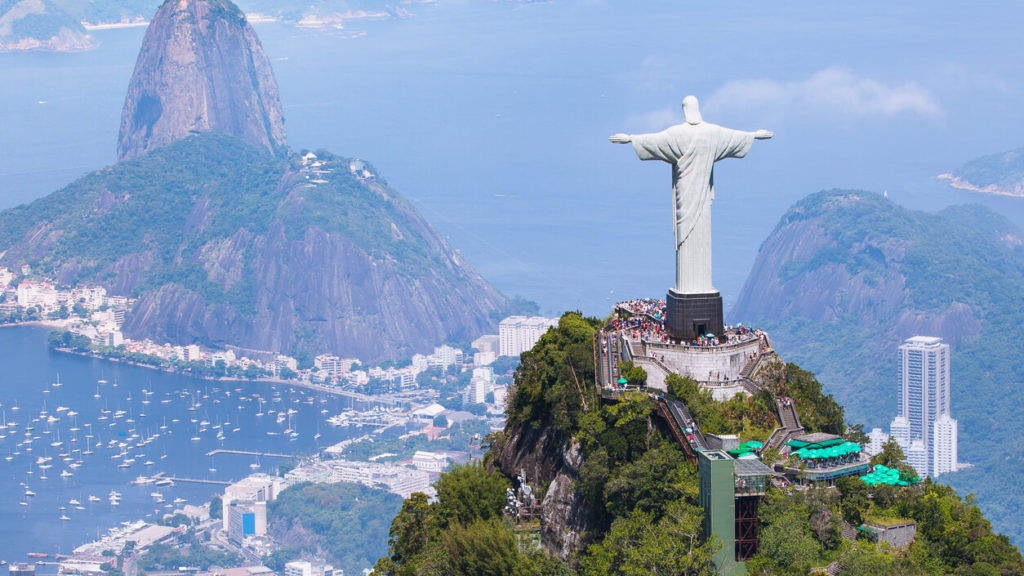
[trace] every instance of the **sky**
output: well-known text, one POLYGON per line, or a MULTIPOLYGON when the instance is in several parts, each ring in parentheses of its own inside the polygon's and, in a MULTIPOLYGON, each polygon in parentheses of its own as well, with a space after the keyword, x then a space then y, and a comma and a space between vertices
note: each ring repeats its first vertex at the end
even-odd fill
MULTIPOLYGON (((290 143, 296 149, 324 149, 370 161, 395 190, 408 197, 477 270, 506 294, 533 298, 549 315, 575 308, 601 316, 615 299, 662 295, 673 277, 669 166, 639 161, 628 147, 609 144, 608 134, 656 131, 682 121, 681 98, 692 93, 700 99, 705 120, 733 128, 774 130, 774 140, 757 142, 746 159, 722 161, 716 168, 713 219, 715 281, 728 305, 736 299, 761 243, 791 204, 820 189, 852 188, 876 191, 913 208, 938 209, 951 203, 982 202, 1024 225, 1022 201, 953 191, 935 178, 978 156, 1020 147, 1024 116, 1019 105, 1024 79, 1018 60, 1024 49, 1019 27, 1024 6, 1013 2, 947 3, 757 3, 604 2, 588 0, 527 3, 443 1, 411 6, 409 19, 349 22, 342 30, 310 31, 279 24, 256 25, 280 85, 290 143)), ((41 196, 85 173, 113 162, 120 111, 143 29, 96 32, 101 48, 85 54, 0 55, 0 206, 7 207, 41 196)))

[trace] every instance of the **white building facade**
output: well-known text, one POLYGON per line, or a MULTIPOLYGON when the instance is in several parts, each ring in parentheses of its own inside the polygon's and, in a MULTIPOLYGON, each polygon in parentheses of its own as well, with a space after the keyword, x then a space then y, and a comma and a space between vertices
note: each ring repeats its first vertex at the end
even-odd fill
POLYGON ((503 319, 499 324, 499 347, 501 356, 518 356, 532 348, 548 329, 558 324, 558 318, 514 316, 503 319))
POLYGON ((900 385, 898 399, 899 414, 890 427, 890 433, 902 447, 908 461, 921 476, 933 476, 956 469, 956 420, 950 417, 950 347, 937 337, 916 336, 906 340, 898 349, 898 375, 900 385), (943 433, 942 448, 937 445, 936 432, 943 433), (944 459, 941 464, 935 459, 939 456, 944 459), (948 462, 952 454, 952 463, 948 462))
POLYGON ((932 475, 936 477, 942 474, 957 471, 958 447, 958 422, 948 414, 943 414, 934 423, 932 439, 932 475))

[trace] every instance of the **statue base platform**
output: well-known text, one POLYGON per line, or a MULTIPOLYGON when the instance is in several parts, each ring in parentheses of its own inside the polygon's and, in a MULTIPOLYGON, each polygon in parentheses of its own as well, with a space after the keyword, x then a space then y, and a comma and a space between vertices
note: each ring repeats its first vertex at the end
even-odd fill
POLYGON ((666 298, 666 315, 664 325, 670 337, 678 341, 692 340, 709 333, 721 336, 724 331, 724 323, 722 297, 719 292, 695 294, 680 294, 670 289, 666 298))

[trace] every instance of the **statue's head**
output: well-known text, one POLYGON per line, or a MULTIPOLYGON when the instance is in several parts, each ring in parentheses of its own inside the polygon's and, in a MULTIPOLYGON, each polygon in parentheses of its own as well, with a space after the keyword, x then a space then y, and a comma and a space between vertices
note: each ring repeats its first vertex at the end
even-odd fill
POLYGON ((703 121, 700 113, 698 100, 694 95, 689 95, 684 98, 682 105, 685 121, 689 124, 694 125, 699 124, 703 121))

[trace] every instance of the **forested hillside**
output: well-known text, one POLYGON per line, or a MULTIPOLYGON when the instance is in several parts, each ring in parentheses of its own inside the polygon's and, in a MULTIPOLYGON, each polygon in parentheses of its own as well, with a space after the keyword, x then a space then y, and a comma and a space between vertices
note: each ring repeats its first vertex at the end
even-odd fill
POLYGON ((934 214, 905 209, 879 195, 861 191, 830 191, 813 194, 792 207, 764 243, 731 318, 767 328, 780 354, 818 374, 828 391, 847 407, 850 420, 886 429, 897 411, 896 347, 906 338, 917 335, 939 336, 952 346, 952 415, 959 420, 960 459, 976 467, 940 478, 965 493, 973 492, 997 528, 1021 543, 1024 533, 1019 517, 1024 498, 1012 480, 1024 474, 1017 441, 1024 433, 1019 407, 1024 404, 1024 365, 1020 361, 1020 342, 1024 341, 1024 234, 1004 218, 980 206, 954 206, 934 214))
MULTIPOLYGON (((704 539, 696 467, 684 456, 653 411, 657 396, 635 391, 613 401, 603 400, 595 393, 591 338, 601 323, 569 313, 523 357, 508 406, 506 430, 489 438, 492 446, 483 464, 461 466, 441 476, 436 503, 419 494, 407 499, 391 525, 388 556, 377 562, 375 575, 445 574, 450 575, 708 575, 716 573, 710 562, 718 541, 704 539), (506 490, 522 471, 538 490, 543 523, 503 515, 506 490)), ((845 575, 894 574, 1016 574, 1024 571, 1024 561, 1005 536, 996 535, 971 500, 964 501, 951 489, 926 481, 913 487, 871 486, 856 478, 847 478, 835 488, 770 489, 763 504, 760 553, 746 565, 751 574, 804 574, 838 560, 845 575), (912 519, 919 524, 917 540, 905 553, 842 537, 843 530, 864 520, 912 519)), ((768 425, 764 399, 741 396, 727 403, 716 402, 692 380, 671 376, 669 393, 694 407, 694 417, 702 427, 739 432, 744 440, 762 437, 768 425), (762 424, 748 428, 751 417, 762 424)), ((809 431, 842 428, 843 411, 811 374, 793 365, 775 367, 764 384, 767 390, 791 395, 809 431)), ((899 469, 906 467, 898 447, 891 443, 875 462, 899 469)), ((849 438, 861 439, 862 431, 854 427, 843 431, 849 438)))

